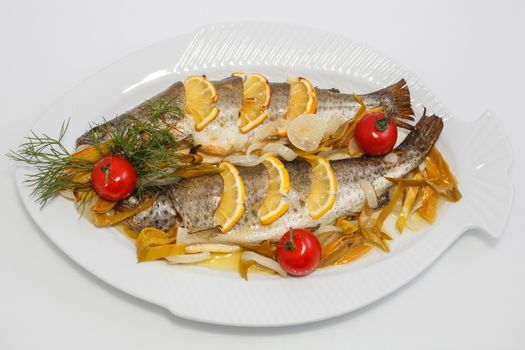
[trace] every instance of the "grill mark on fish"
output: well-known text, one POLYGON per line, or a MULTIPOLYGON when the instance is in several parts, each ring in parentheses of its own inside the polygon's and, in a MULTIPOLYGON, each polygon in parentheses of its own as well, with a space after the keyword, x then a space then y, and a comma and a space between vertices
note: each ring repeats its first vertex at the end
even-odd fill
MULTIPOLYGON (((218 175, 212 175, 182 180, 176 185, 171 186, 166 190, 172 200, 173 209, 181 216, 181 224, 191 233, 180 236, 180 243, 215 242, 249 244, 268 239, 276 240, 291 227, 313 227, 334 222, 338 218, 360 211, 365 202, 365 196, 359 185, 359 181, 363 179, 370 182, 379 197, 383 196, 393 184, 384 177, 402 177, 417 167, 425 158, 437 139, 443 127, 441 118, 434 116, 423 116, 415 128, 394 152, 398 155, 398 162, 394 164, 385 162, 383 157, 364 156, 356 158, 333 161, 331 165, 336 177, 338 186, 335 204, 324 216, 317 220, 311 218, 305 205, 312 183, 311 167, 308 162, 300 160, 283 163, 288 171, 290 179, 290 189, 286 197, 290 207, 286 213, 270 225, 261 225, 256 213, 266 193, 267 185, 267 172, 262 165, 249 168, 238 167, 244 181, 246 191, 245 212, 241 220, 227 234, 209 232, 190 234, 193 232, 214 229, 214 214, 219 203, 223 188, 222 178, 218 175)), ((141 222, 132 217, 129 223, 137 230, 142 228, 141 222)))

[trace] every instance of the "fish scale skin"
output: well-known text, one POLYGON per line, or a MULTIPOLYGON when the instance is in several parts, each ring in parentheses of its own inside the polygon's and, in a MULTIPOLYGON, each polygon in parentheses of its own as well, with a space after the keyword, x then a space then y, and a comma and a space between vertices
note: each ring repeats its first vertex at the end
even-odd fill
MULTIPOLYGON (((411 132, 404 141, 395 151, 398 156, 398 162, 394 164, 385 162, 383 157, 365 156, 330 162, 337 181, 336 200, 334 206, 322 217, 315 220, 311 218, 305 205, 311 186, 312 179, 310 163, 300 160, 283 163, 288 171, 290 179, 290 190, 285 197, 289 205, 288 211, 270 225, 261 225, 258 219, 257 212, 267 191, 268 181, 268 171, 261 165, 246 168, 239 167, 240 174, 243 179, 246 191, 245 212, 237 224, 227 233, 223 234, 213 230, 216 224, 214 217, 223 189, 222 179, 218 174, 186 179, 168 188, 167 192, 172 200, 172 207, 180 216, 182 226, 188 230, 189 234, 181 235, 179 242, 185 244, 203 242, 250 244, 266 240, 277 241, 290 227, 303 227, 310 228, 325 224, 333 223, 338 217, 344 217, 361 210, 365 202, 365 195, 358 184, 362 179, 371 183, 378 197, 382 197, 392 185, 385 177, 402 177, 414 169, 423 161, 438 137, 443 125, 440 118, 424 116, 417 127, 418 132, 411 132), (210 232, 190 233, 208 229, 210 232)), ((131 222, 135 229, 140 229, 137 224, 132 217, 131 222)), ((155 213, 157 219, 163 216, 155 213)))
MULTIPOLYGON (((193 140, 194 145, 201 145, 201 151, 211 154, 224 156, 233 152, 241 152, 246 150, 252 139, 257 127, 246 133, 242 133, 239 129, 239 114, 243 100, 243 80, 238 75, 221 80, 212 82, 218 93, 218 99, 214 105, 220 109, 219 115, 200 132, 195 131, 193 117, 189 113, 182 117, 172 114, 162 116, 158 119, 169 128, 178 140, 193 140)), ((317 113, 320 123, 326 123, 330 119, 336 117, 340 118, 342 122, 351 119, 360 107, 352 94, 338 93, 323 89, 316 88, 318 97, 317 106, 317 113)), ((270 104, 267 110, 269 115, 261 125, 284 117, 288 109, 290 98, 290 85, 286 83, 270 83, 271 93, 270 104)), ((383 105, 387 113, 391 115, 397 115, 397 105, 391 91, 400 91, 407 88, 400 82, 390 87, 360 96, 368 106, 383 105)), ((103 126, 116 124, 129 116, 144 121, 149 120, 150 107, 147 100, 134 108, 96 128, 92 129, 77 139, 77 146, 91 143, 93 133, 102 134, 103 126)), ((176 82, 153 98, 162 98, 183 110, 185 105, 185 90, 183 82, 176 82)), ((410 98, 406 97, 403 104, 410 105, 410 98)), ((107 135, 100 135, 99 139, 103 140, 107 135)))

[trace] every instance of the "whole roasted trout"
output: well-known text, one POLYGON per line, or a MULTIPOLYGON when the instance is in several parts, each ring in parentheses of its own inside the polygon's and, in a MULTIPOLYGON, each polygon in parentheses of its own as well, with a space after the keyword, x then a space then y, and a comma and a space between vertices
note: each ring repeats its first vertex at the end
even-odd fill
POLYGON ((223 189, 223 179, 217 174, 185 179, 175 185, 167 186, 157 198, 153 206, 129 219, 128 224, 136 230, 150 226, 165 229, 177 224, 186 229, 188 233, 180 234, 177 240, 182 244, 205 242, 217 242, 243 244, 249 244, 268 240, 277 241, 284 232, 293 227, 305 227, 312 228, 322 224, 333 223, 337 218, 361 211, 367 198, 358 183, 362 180, 367 180, 372 185, 378 197, 386 194, 392 183, 384 177, 401 178, 422 163, 439 136, 443 126, 442 119, 436 116, 424 116, 420 119, 415 128, 394 151, 397 155, 397 163, 386 162, 383 157, 366 156, 330 162, 337 181, 336 202, 332 208, 319 219, 315 220, 311 218, 305 205, 312 183, 311 166, 307 161, 299 160, 284 163, 290 178, 290 189, 286 197, 290 209, 272 224, 264 225, 260 223, 257 212, 267 192, 268 182, 268 173, 263 165, 239 168, 246 192, 245 209, 243 216, 229 232, 223 233, 216 229, 215 212, 219 204, 223 189))
MULTIPOLYGON (((177 107, 181 113, 165 113, 158 119, 162 125, 171 130, 183 147, 200 146, 199 151, 212 155, 225 156, 234 152, 243 152, 253 140, 255 131, 266 124, 285 117, 289 107, 291 86, 287 83, 269 83, 271 92, 270 102, 267 110, 268 116, 264 122, 254 129, 245 133, 240 132, 238 121, 243 99, 243 79, 237 76, 233 76, 222 80, 212 82, 217 92, 218 98, 215 105, 220 111, 218 116, 201 131, 195 130, 194 121, 191 115, 185 111, 185 87, 183 82, 176 82, 158 95, 115 118, 88 131, 77 140, 77 146, 92 143, 93 139, 104 140, 107 134, 107 126, 122 123, 124 119, 129 118, 146 121, 151 117, 152 108, 151 100, 161 100, 177 107)), ((410 119, 413 114, 408 88, 404 79, 397 83, 383 89, 367 94, 359 95, 367 106, 373 107, 381 105, 390 116, 402 119, 410 119)), ((324 123, 333 118, 339 118, 343 122, 353 118, 360 105, 352 94, 341 93, 333 89, 324 89, 316 88, 317 100, 316 117, 324 123)))

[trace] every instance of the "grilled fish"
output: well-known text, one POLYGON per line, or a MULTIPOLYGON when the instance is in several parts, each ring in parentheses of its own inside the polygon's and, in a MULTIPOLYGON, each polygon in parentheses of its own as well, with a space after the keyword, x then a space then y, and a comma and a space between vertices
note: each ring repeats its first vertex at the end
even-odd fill
POLYGON ((313 227, 334 222, 338 217, 344 217, 361 210, 366 200, 365 195, 359 185, 360 180, 365 180, 371 183, 378 197, 384 195, 393 184, 384 177, 402 177, 417 167, 425 158, 439 136, 443 126, 442 119, 436 116, 423 116, 414 129, 394 151, 397 155, 397 163, 386 162, 383 157, 366 156, 330 162, 337 181, 336 203, 321 219, 313 220, 304 205, 312 185, 311 167, 307 161, 297 160, 284 163, 290 178, 290 189, 286 197, 290 209, 272 224, 262 225, 258 219, 257 212, 266 194, 268 183, 268 173, 263 165, 251 167, 239 167, 240 174, 243 179, 246 193, 245 211, 242 217, 227 234, 214 229, 216 225, 214 215, 219 204, 223 189, 223 179, 217 174, 185 179, 174 185, 168 186, 157 198, 153 206, 129 219, 128 224, 136 230, 150 226, 165 229, 177 224, 186 229, 188 233, 179 235, 178 242, 184 244, 203 242, 248 244, 269 240, 276 241, 291 227, 313 227))
MULTIPOLYGON (((222 80, 212 82, 218 94, 218 98, 214 105, 220 110, 219 115, 201 131, 195 131, 194 122, 190 114, 178 115, 174 113, 166 113, 159 118, 160 122, 170 129, 180 143, 188 148, 196 145, 200 145, 199 151, 212 155, 225 156, 231 153, 245 151, 253 139, 256 128, 246 133, 239 131, 238 121, 243 99, 243 79, 237 76, 233 76, 222 80)), ((382 105, 389 116, 410 119, 413 114, 408 88, 404 79, 394 84, 381 90, 360 96, 368 107, 382 105)), ((341 93, 333 89, 324 89, 316 88, 317 98, 317 105, 316 114, 320 121, 325 123, 334 118, 338 118, 343 122, 353 118, 360 106, 352 94, 341 93)), ((91 143, 94 136, 100 141, 107 137, 107 126, 120 123, 127 118, 132 118, 144 121, 150 119, 151 106, 148 100, 138 106, 108 122, 93 128, 77 139, 77 146, 91 143)), ((270 103, 267 110, 269 116, 259 127, 276 120, 284 118, 288 110, 290 99, 290 83, 270 83, 271 95, 270 103)), ((176 82, 153 98, 161 99, 174 105, 184 112, 185 105, 185 88, 183 82, 176 82)))

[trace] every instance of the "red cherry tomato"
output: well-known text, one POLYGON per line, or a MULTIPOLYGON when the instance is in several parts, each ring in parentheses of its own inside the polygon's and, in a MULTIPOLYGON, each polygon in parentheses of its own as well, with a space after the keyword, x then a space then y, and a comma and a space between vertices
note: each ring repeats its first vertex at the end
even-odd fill
POLYGON ((292 229, 284 234, 279 241, 276 252, 276 258, 283 269, 291 275, 301 276, 309 273, 316 269, 319 263, 321 255, 321 246, 316 236, 308 230, 304 229, 292 229))
POLYGON ((117 201, 126 198, 135 190, 137 181, 137 175, 134 166, 127 160, 119 156, 108 156, 99 160, 94 166, 92 172, 92 186, 99 196, 109 201, 117 201))
POLYGON ((363 117, 358 123, 355 132, 356 142, 364 153, 371 155, 384 155, 391 152, 396 143, 398 134, 397 127, 392 118, 387 117, 383 113, 373 112, 363 117))

